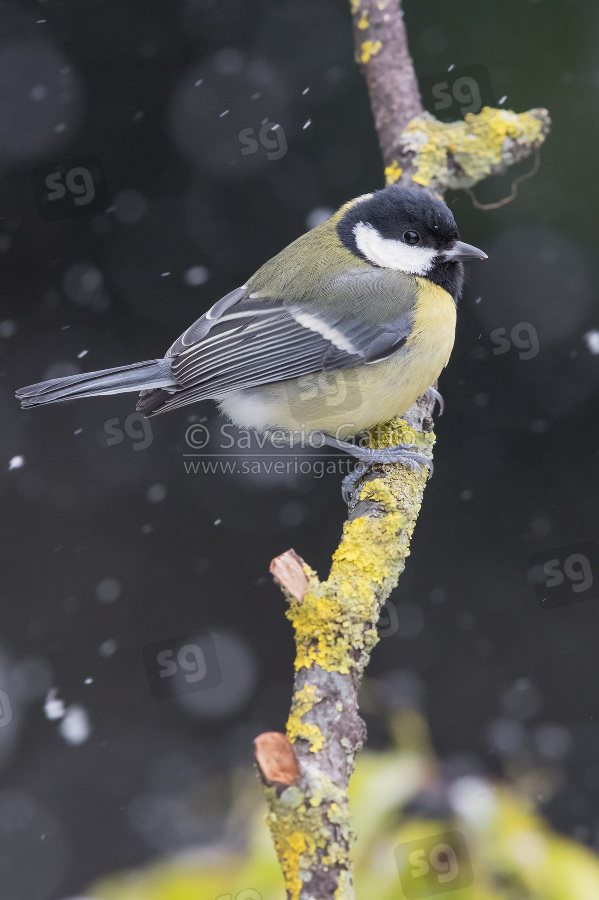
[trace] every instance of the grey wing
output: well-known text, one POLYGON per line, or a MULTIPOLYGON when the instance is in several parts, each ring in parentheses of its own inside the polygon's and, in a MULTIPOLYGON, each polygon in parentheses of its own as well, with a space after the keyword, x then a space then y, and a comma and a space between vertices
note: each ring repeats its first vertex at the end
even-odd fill
MULTIPOLYGON (((285 299, 252 296, 249 287, 245 286, 226 295, 179 337, 165 355, 172 359, 171 370, 176 386, 167 390, 161 389, 142 392, 137 408, 151 415, 211 397, 219 397, 228 392, 318 372, 354 367, 384 359, 404 345, 411 330, 413 317, 411 308, 390 321, 376 324, 354 315, 335 314, 335 304, 327 304, 332 313, 305 303, 300 307, 285 299)), ((367 295, 364 301, 372 303, 373 298, 367 295)))

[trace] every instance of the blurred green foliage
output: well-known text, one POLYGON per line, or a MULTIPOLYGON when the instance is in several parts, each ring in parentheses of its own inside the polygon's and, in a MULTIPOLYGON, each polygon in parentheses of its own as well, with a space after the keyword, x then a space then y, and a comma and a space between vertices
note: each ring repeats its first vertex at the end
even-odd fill
MULTIPOLYGON (((491 781, 480 776, 466 775, 450 783, 442 778, 439 765, 430 749, 426 725, 418 712, 406 711, 396 715, 392 726, 403 748, 380 753, 364 752, 359 756, 351 788, 351 801, 357 836, 354 850, 357 897, 383 900, 438 898, 450 893, 450 900, 599 900, 599 859, 587 848, 552 831, 529 803, 505 783, 491 781), (457 832, 460 844, 450 845, 457 832), (433 846, 447 848, 433 854, 433 846)), ((258 784, 243 776, 239 793, 251 797, 247 846, 243 852, 217 847, 193 851, 136 872, 114 876, 93 886, 88 893, 93 900, 283 900, 283 882, 265 822, 258 784)))

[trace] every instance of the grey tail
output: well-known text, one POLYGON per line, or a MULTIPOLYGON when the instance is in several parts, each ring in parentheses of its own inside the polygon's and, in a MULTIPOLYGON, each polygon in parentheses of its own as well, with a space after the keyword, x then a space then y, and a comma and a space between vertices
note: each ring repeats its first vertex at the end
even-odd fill
POLYGON ((77 398, 99 395, 104 395, 174 386, 176 383, 171 371, 171 358, 144 361, 125 366, 58 378, 21 388, 16 392, 16 396, 21 402, 21 406, 25 408, 77 398))

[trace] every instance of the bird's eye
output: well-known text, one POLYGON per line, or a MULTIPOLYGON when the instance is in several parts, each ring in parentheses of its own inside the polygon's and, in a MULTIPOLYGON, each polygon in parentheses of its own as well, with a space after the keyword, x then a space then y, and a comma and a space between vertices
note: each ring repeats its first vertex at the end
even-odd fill
POLYGON ((407 230, 403 235, 403 241, 410 245, 414 245, 420 243, 420 235, 416 232, 411 230, 407 230))

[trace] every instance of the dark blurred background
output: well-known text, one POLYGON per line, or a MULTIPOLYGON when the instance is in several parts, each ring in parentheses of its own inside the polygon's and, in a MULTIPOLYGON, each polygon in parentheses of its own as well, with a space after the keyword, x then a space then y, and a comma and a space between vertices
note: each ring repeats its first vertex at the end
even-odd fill
MULTIPOLYGON (((0 698, 0 897, 12 900, 54 900, 81 892, 90 879, 220 837, 231 798, 228 775, 237 765, 251 766, 253 737, 263 730, 284 730, 291 688, 293 644, 281 594, 267 576, 269 559, 292 545, 324 577, 345 516, 339 476, 185 473, 186 429, 199 424, 217 434, 222 421, 209 403, 146 421, 134 415, 134 395, 87 400, 22 412, 12 397, 16 387, 46 378, 161 356, 180 331, 277 251, 351 197, 382 185, 382 167, 363 80, 355 62, 346 0, 101 0, 0 3, 0 480, 2 527, 0 698), (141 650, 155 643, 192 673, 198 641, 217 658, 218 677, 184 684, 168 699, 155 699, 141 650)), ((599 566, 596 553, 599 338, 596 175, 599 11, 592 0, 508 0, 500 4, 406 0, 406 21, 418 75, 447 77, 449 67, 485 66, 496 102, 518 112, 545 105, 554 119, 537 176, 521 185, 517 200, 494 211, 480 211, 463 192, 447 195, 464 239, 487 250, 490 261, 472 268, 459 310, 456 348, 441 382, 447 413, 437 421, 436 472, 427 490, 408 560, 368 673, 389 705, 420 704, 430 723, 435 746, 451 772, 478 771, 505 776, 531 794, 555 828, 597 848, 599 776, 599 566), (533 593, 528 572, 534 560, 553 574, 533 593)), ((389 745, 384 713, 366 713, 371 748, 389 745)), ((509 194, 513 172, 477 188, 487 203, 509 194)))

